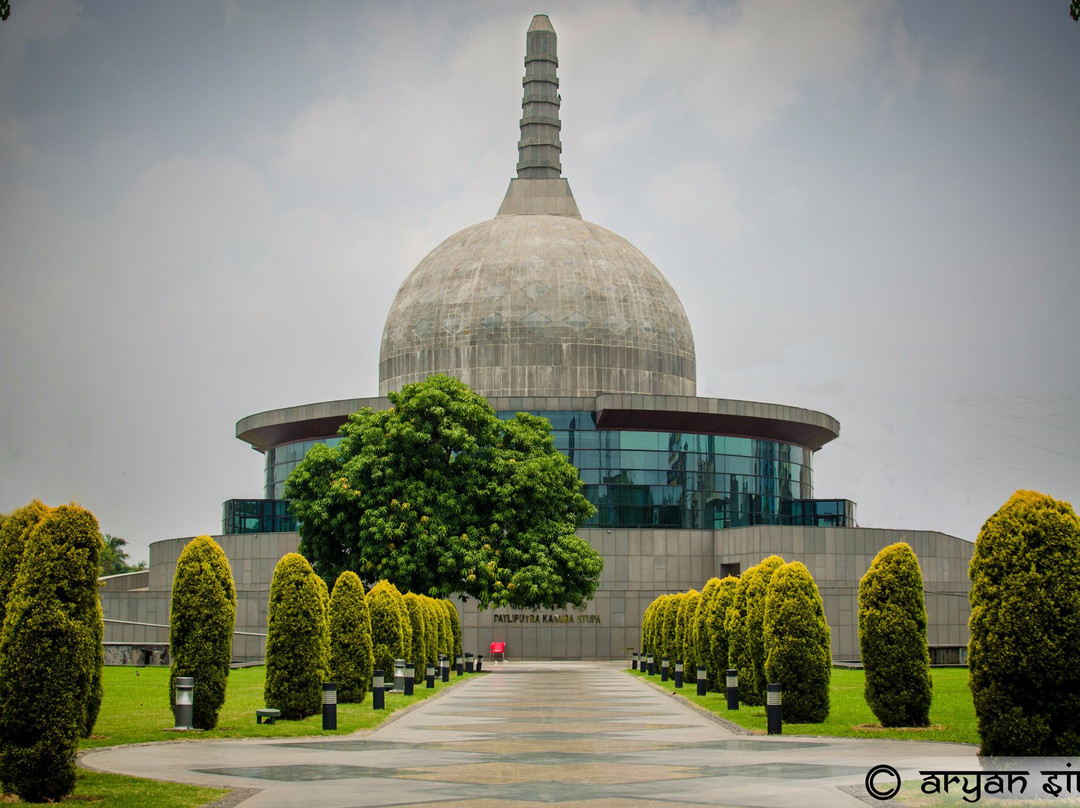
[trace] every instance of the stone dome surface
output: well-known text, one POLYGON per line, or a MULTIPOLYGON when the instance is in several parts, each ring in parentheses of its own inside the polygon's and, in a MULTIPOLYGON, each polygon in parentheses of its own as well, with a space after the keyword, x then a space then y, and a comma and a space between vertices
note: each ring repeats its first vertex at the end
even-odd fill
POLYGON ((696 358, 691 327, 676 293, 655 266, 628 241, 604 228, 571 215, 501 215, 453 234, 424 258, 400 287, 386 321, 380 350, 379 395, 439 373, 455 376, 484 396, 594 396, 600 392, 695 396, 696 392, 696 358))

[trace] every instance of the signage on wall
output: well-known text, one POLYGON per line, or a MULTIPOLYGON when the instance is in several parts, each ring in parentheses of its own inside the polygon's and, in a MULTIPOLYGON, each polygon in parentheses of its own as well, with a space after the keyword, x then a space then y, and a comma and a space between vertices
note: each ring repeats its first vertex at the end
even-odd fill
POLYGON ((600 616, 595 614, 574 614, 520 612, 505 614, 492 614, 493 623, 508 624, 512 623, 527 624, 590 624, 597 625, 601 624, 600 616))

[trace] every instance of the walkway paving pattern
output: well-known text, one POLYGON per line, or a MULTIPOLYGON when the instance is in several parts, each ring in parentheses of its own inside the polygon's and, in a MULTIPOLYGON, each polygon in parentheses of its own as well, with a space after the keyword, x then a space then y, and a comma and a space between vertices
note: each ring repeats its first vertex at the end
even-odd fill
POLYGON ((145 777, 259 791, 242 802, 243 808, 314 805, 323 808, 423 805, 427 808, 510 808, 550 802, 564 807, 759 806, 763 808, 888 805, 867 797, 862 784, 869 768, 885 762, 906 773, 921 768, 964 768, 974 765, 976 748, 953 744, 743 735, 690 708, 684 702, 605 663, 510 663, 468 680, 369 734, 307 740, 183 742, 106 749, 85 754, 81 762, 90 768, 145 777))

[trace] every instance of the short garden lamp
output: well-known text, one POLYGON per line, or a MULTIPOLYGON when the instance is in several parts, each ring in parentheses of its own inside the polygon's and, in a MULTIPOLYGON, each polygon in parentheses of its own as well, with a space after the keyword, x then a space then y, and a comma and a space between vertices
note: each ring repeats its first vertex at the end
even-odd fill
POLYGON ((372 706, 374 710, 380 710, 385 708, 384 672, 380 669, 373 670, 372 685, 372 706))
POLYGON ((707 668, 699 665, 696 668, 696 677, 697 687, 696 694, 699 696, 705 696, 707 692, 707 668))
POLYGON ((726 688, 727 710, 739 710, 739 690, 738 673, 737 669, 727 669, 726 674, 726 688))
POLYGON ((405 664, 404 691, 404 695, 409 696, 414 695, 415 669, 415 664, 410 661, 405 664))
POLYGON ((475 673, 475 662, 474 657, 472 653, 465 653, 465 673, 475 673))
POLYGON ((425 670, 425 685, 427 689, 431 689, 435 687, 435 676, 436 666, 431 662, 427 662, 425 670))
POLYGON ((190 677, 177 677, 175 684, 175 706, 174 710, 175 724, 175 730, 193 730, 192 720, 193 716, 193 701, 194 679, 190 677))
POLYGON ((475 667, 475 672, 480 673, 482 670, 482 665, 483 655, 477 655, 475 667))
POLYGON ((676 659, 674 665, 674 684, 676 688, 683 688, 683 683, 684 668, 682 659, 676 659))
POLYGON ((630 669, 636 671, 638 668, 638 654, 636 650, 632 652, 631 659, 631 664, 630 669))
POLYGON ((337 730, 337 683, 323 683, 322 688, 322 730, 337 730))
POLYGON ((404 692, 405 672, 405 659, 394 659, 394 673, 393 690, 399 692, 404 692))
POLYGON ((661 658, 661 666, 660 668, 661 682, 667 682, 669 678, 669 658, 665 656, 661 658))
POLYGON ((456 675, 461 677, 464 673, 464 657, 459 654, 456 658, 455 667, 456 665, 456 675))

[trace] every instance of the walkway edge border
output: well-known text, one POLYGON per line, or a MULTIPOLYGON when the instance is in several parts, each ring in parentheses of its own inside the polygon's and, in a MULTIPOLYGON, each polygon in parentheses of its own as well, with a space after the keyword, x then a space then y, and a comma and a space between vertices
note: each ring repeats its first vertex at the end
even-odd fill
POLYGON ((765 734, 745 728, 694 703, 679 694, 670 692, 667 688, 641 678, 630 675, 626 669, 619 669, 630 679, 652 688, 672 698, 677 699, 684 705, 702 716, 711 720, 738 735, 749 736, 757 736, 765 734))

